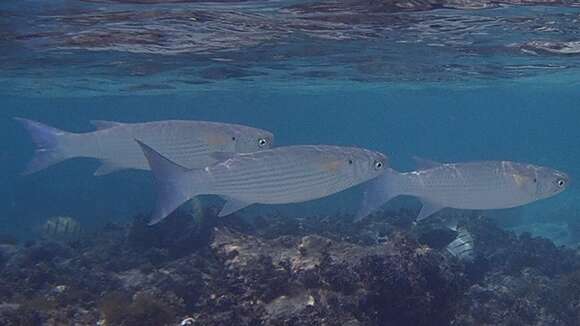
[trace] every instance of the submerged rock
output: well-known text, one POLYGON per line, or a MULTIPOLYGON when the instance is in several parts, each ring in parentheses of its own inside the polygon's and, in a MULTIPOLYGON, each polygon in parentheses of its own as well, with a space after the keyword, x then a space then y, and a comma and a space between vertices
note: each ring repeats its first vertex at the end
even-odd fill
MULTIPOLYGON (((374 325, 397 324, 426 324, 430 321, 437 321, 441 324, 449 323, 454 302, 459 298, 464 278, 460 268, 454 269, 445 257, 437 252, 421 246, 409 237, 400 234, 380 245, 366 246, 332 240, 316 235, 301 237, 284 237, 268 240, 263 240, 228 230, 217 230, 212 247, 227 267, 228 280, 232 281, 231 287, 242 292, 237 295, 227 294, 233 304, 243 302, 242 297, 257 305, 264 305, 265 313, 258 310, 252 312, 257 320, 282 324, 295 323, 300 324, 332 322, 342 324, 347 321, 374 325), (409 308, 409 300, 419 300, 417 309, 409 308), (400 310, 407 306, 407 313, 400 310), (240 289, 240 283, 248 286, 240 289)), ((212 324, 212 316, 202 316, 203 324, 212 324)))
POLYGON ((26 247, 1 247, 4 260, 0 282, 0 325, 100 324, 105 325, 274 325, 506 325, 576 325, 579 319, 580 295, 580 257, 575 251, 556 246, 548 240, 503 231, 488 220, 478 217, 463 219, 462 226, 473 235, 474 260, 462 260, 448 253, 448 245, 457 239, 436 223, 414 226, 408 222, 407 212, 381 212, 363 223, 353 224, 349 217, 317 217, 294 219, 285 216, 259 217, 255 222, 240 217, 194 222, 186 216, 172 216, 165 225, 148 229, 138 220, 131 226, 107 227, 101 232, 74 245, 41 241, 26 247), (204 238, 193 238, 203 230, 204 238))

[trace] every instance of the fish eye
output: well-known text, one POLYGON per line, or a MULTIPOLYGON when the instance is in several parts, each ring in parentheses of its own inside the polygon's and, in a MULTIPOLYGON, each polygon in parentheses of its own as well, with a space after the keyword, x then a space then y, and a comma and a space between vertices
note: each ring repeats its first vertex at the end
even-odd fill
POLYGON ((268 143, 268 140, 264 138, 260 138, 258 141, 258 146, 261 148, 265 147, 268 143))
POLYGON ((559 187, 563 187, 566 183, 567 182, 563 179, 559 179, 557 180, 557 184, 559 187))
POLYGON ((533 178, 533 182, 536 183, 537 181, 537 179, 535 178, 533 178))
POLYGON ((232 136, 232 141, 236 141, 236 137, 234 136, 232 136))
POLYGON ((375 169, 378 170, 382 169, 384 164, 383 163, 382 161, 375 161, 374 164, 375 169))
POLYGON ((352 159, 349 159, 348 161, 348 165, 349 163, 350 165, 354 163, 353 162, 352 159))

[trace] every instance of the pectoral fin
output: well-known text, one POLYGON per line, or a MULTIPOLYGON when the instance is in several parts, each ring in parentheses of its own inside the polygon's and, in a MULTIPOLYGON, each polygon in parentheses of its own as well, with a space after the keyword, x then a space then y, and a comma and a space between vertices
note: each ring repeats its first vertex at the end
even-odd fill
POLYGON ((226 216, 244 208, 252 204, 253 203, 249 203, 233 198, 224 196, 222 197, 227 200, 223 207, 221 211, 219 212, 218 217, 221 217, 226 216))
POLYGON ((225 161, 234 157, 235 154, 231 152, 213 152, 209 154, 210 157, 218 161, 225 161))
POLYGON ((444 207, 438 204, 433 203, 423 199, 421 201, 423 205, 421 209, 419 214, 416 219, 419 221, 424 219, 430 216, 444 208, 444 207))

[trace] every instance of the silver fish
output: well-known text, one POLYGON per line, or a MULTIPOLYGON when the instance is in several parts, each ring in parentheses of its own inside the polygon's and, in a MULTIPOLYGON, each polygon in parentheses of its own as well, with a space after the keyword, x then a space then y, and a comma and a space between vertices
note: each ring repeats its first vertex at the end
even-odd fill
POLYGON ((446 247, 447 252, 458 259, 467 261, 471 261, 475 258, 474 247, 474 239, 470 232, 464 227, 460 227, 456 229, 457 233, 457 237, 450 243, 446 247))
POLYGON ((425 160, 421 160, 421 165, 425 168, 417 171, 401 173, 391 169, 386 169, 385 174, 369 183, 365 191, 365 198, 362 206, 357 215, 357 219, 362 219, 391 199, 400 195, 408 195, 417 197, 421 200, 423 205, 417 219, 423 219, 446 207, 461 209, 494 209, 509 208, 524 205, 535 201, 553 196, 565 190, 569 182, 569 177, 564 173, 550 168, 533 165, 507 161, 490 161, 463 163, 450 163, 444 164, 425 160))
POLYGON ((149 166, 142 152, 133 139, 142 139, 156 148, 164 155, 181 165, 192 168, 201 168, 217 162, 209 155, 214 152, 250 152, 270 148, 273 142, 273 134, 267 131, 240 125, 213 122, 172 120, 140 123, 125 123, 106 121, 90 121, 98 129, 94 132, 82 133, 69 133, 28 119, 14 118, 27 129, 37 148, 34 157, 22 174, 30 174, 67 159, 78 157, 98 158, 102 163, 94 175, 103 175, 123 169, 135 169, 148 170, 149 166))
POLYGON ((206 194, 220 195, 228 200, 218 215, 225 216, 254 203, 272 204, 295 203, 324 197, 341 191, 376 177, 385 171, 386 156, 381 153, 359 148, 318 145, 304 145, 281 147, 247 154, 214 154, 221 157, 222 162, 209 166, 204 169, 193 170, 182 167, 169 160, 144 143, 138 141, 147 157, 156 182, 158 193, 158 201, 150 224, 155 224, 164 218, 184 202, 197 195, 206 194))

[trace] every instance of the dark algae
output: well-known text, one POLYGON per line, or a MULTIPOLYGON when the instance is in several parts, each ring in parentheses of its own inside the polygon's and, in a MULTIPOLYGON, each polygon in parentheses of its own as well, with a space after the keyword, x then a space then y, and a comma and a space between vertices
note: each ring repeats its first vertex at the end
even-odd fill
POLYGON ((110 325, 147 325, 151 326, 171 324, 175 317, 176 311, 170 305, 159 300, 151 294, 143 293, 136 293, 133 298, 127 297, 125 293, 119 292, 113 292, 103 296, 99 309, 101 311, 103 319, 110 325))
POLYGON ((575 250, 558 247, 548 240, 504 231, 488 219, 480 217, 465 218, 459 222, 475 236, 475 260, 463 261, 447 253, 442 243, 454 240, 436 221, 415 226, 405 222, 407 211, 395 212, 381 212, 356 225, 345 216, 330 219, 320 216, 296 219, 278 214, 250 219, 237 216, 224 219, 206 218, 199 225, 187 213, 179 212, 169 217, 166 223, 144 228, 144 219, 138 215, 130 225, 107 225, 99 232, 75 244, 40 240, 27 246, 2 245, 0 325, 177 325, 185 320, 191 325, 578 325, 580 303, 580 258, 575 250))

